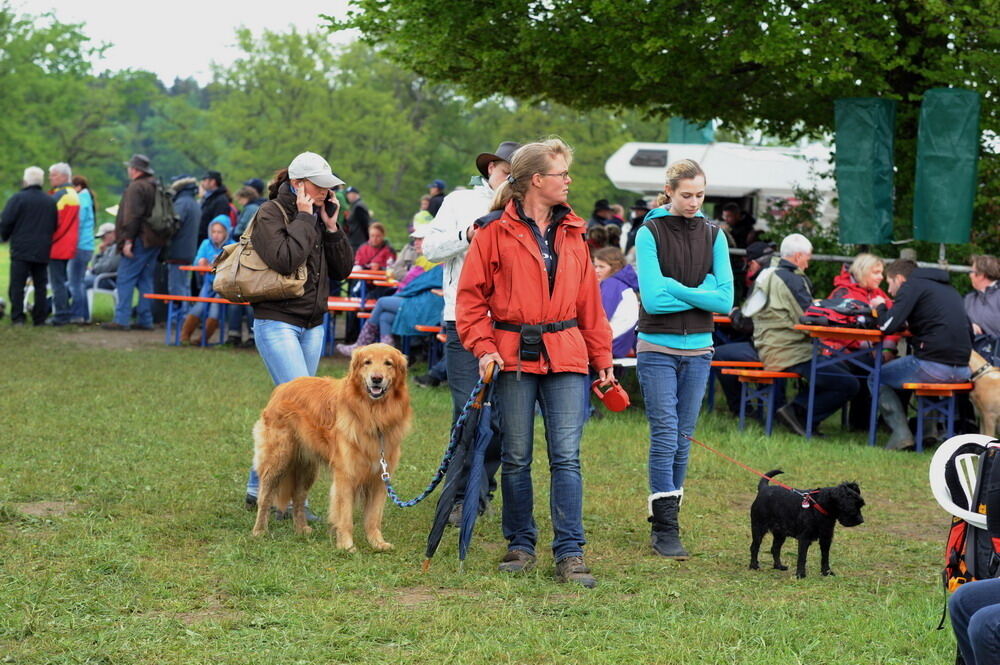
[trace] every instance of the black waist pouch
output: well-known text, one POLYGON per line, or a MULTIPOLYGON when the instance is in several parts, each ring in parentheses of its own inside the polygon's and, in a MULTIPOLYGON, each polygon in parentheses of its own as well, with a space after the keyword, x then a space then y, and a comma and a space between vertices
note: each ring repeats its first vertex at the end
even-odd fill
POLYGON ((543 325, 539 324, 522 324, 520 332, 520 359, 527 362, 539 361, 544 347, 542 339, 543 325))

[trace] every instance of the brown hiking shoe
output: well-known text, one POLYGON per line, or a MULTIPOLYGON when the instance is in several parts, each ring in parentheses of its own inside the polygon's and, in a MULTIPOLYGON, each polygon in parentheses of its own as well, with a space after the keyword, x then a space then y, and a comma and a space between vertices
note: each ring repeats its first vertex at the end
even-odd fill
POLYGON ((516 573, 529 572, 535 565, 536 561, 536 557, 523 550, 515 549, 507 552, 501 561, 498 568, 501 572, 516 573))
POLYGON ((590 570, 584 563, 582 556, 569 556, 557 562, 555 572, 555 579, 559 582, 573 582, 581 585, 587 588, 594 588, 597 584, 596 579, 591 575, 590 570))

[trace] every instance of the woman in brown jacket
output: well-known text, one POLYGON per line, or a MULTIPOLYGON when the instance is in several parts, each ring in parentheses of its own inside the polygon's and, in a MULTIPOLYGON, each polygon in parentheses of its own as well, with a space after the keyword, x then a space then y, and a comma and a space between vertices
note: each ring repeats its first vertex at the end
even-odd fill
MULTIPOLYGON (((253 305, 255 342, 259 352, 276 386, 298 377, 315 375, 320 357, 324 335, 323 320, 326 313, 330 279, 341 280, 351 274, 353 253, 346 234, 338 228, 339 203, 330 188, 344 183, 333 174, 330 165, 318 154, 307 152, 297 156, 286 169, 277 172, 269 188, 269 201, 262 204, 252 223, 251 239, 254 249, 269 267, 282 274, 290 274, 304 263, 308 271, 303 295, 293 299, 259 302, 253 305)), ((246 508, 256 510, 259 480, 255 471, 251 469, 247 485, 246 508)))

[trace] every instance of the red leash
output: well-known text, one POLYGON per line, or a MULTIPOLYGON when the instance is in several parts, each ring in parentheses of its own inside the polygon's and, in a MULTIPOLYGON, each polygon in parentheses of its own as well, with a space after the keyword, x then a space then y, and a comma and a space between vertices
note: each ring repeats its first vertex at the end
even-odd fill
POLYGON ((803 497, 803 502, 802 507, 806 509, 810 505, 817 509, 822 515, 829 516, 828 512, 818 504, 812 496, 813 492, 804 492, 791 487, 727 455, 690 436, 684 436, 690 441, 731 462, 736 465, 789 491, 796 493, 803 497))

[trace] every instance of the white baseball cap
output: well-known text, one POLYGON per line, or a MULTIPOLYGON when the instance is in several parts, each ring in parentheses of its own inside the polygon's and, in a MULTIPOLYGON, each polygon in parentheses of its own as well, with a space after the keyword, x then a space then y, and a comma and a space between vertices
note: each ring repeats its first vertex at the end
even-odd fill
POLYGON ((100 225, 97 229, 95 234, 95 238, 100 238, 106 233, 115 231, 115 224, 108 222, 100 225))
POLYGON ((342 180, 333 175, 330 165, 322 156, 312 152, 304 152, 295 157, 289 165, 288 170, 289 178, 295 180, 308 179, 319 187, 328 188, 344 184, 342 180))

